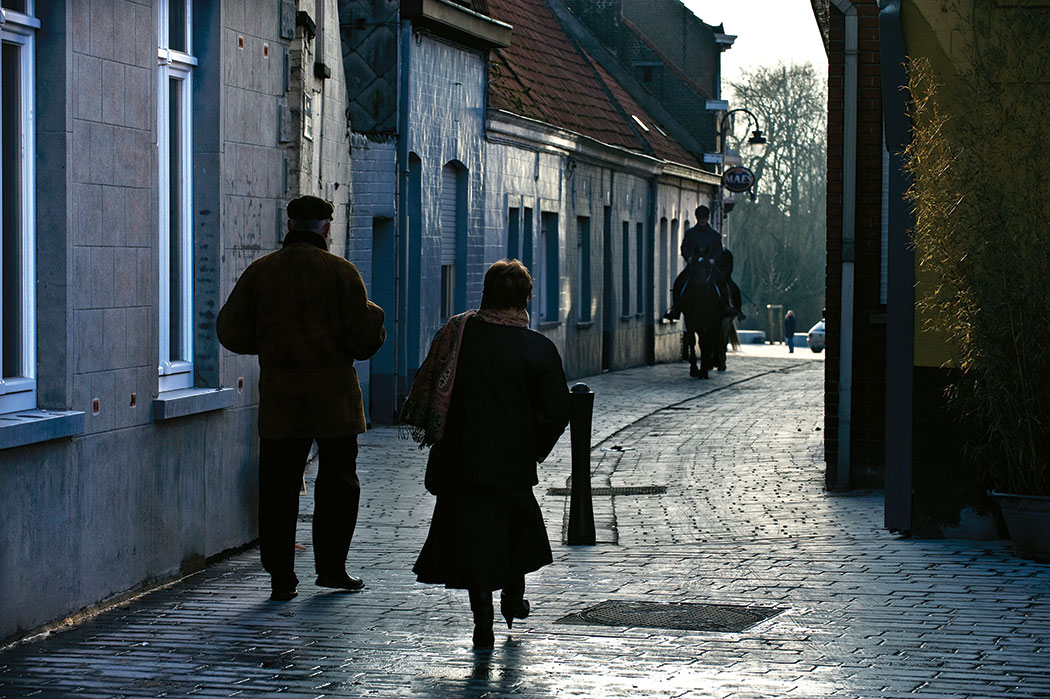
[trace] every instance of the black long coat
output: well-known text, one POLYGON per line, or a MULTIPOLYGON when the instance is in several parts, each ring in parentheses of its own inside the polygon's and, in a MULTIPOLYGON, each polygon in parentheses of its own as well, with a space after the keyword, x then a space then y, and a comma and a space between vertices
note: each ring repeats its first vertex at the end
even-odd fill
POLYGON ((537 463, 545 459, 568 424, 569 395, 559 353, 551 340, 529 329, 490 324, 475 318, 466 322, 447 423, 441 444, 442 482, 428 538, 414 569, 420 581, 470 589, 500 589, 521 576, 551 562, 551 551, 541 513, 531 490, 537 482, 537 463))

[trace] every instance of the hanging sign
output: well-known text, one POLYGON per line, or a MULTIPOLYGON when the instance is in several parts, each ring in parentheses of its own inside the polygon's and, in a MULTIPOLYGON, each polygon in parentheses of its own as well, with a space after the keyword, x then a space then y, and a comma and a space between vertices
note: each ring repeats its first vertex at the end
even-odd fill
POLYGON ((754 173, 748 168, 741 166, 735 166, 728 169, 723 173, 722 180, 723 186, 728 190, 732 192, 746 192, 753 186, 756 180, 754 173))

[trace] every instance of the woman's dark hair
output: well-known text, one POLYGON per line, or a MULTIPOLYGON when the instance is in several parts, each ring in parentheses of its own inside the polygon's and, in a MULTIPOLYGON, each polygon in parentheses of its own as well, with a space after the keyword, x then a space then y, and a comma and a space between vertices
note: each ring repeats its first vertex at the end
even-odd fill
POLYGON ((512 260, 502 259, 495 262, 490 266, 485 275, 481 305, 481 309, 493 309, 524 308, 528 303, 531 297, 532 285, 532 279, 526 266, 517 259, 512 260))

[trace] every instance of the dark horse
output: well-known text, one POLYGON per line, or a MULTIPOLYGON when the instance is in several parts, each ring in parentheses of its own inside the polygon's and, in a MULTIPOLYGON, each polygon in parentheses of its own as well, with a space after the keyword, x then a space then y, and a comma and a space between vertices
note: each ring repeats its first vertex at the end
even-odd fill
POLYGON ((691 376, 707 380, 709 370, 716 368, 725 370, 725 351, 727 336, 723 328, 723 306, 714 278, 715 274, 713 266, 703 260, 690 262, 688 281, 681 295, 680 304, 685 322, 685 339, 688 345, 688 354, 691 376), (698 368, 696 354, 696 337, 700 341, 700 364, 698 368))

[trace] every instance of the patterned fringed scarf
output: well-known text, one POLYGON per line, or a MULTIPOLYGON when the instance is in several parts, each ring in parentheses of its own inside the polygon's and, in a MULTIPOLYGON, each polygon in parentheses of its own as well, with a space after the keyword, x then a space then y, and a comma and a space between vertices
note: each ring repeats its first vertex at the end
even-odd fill
POLYGON ((521 313, 483 309, 470 310, 452 317, 436 334, 427 356, 419 370, 399 416, 399 438, 406 439, 411 438, 419 443, 420 448, 432 445, 442 439, 450 404, 463 332, 468 320, 475 317, 484 322, 492 324, 521 327, 528 327, 530 319, 526 311, 521 313))

